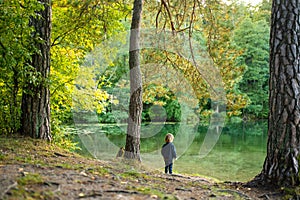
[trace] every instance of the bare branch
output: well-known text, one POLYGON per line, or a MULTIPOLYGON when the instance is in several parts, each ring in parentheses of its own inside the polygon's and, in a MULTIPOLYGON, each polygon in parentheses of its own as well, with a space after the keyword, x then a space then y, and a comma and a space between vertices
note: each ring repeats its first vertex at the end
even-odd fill
POLYGON ((162 4, 165 8, 166 10, 170 21, 171 29, 174 35, 175 32, 176 34, 176 30, 172 19, 172 15, 170 11, 168 6, 169 2, 168 1, 168 5, 165 1, 166 0, 161 0, 162 4))

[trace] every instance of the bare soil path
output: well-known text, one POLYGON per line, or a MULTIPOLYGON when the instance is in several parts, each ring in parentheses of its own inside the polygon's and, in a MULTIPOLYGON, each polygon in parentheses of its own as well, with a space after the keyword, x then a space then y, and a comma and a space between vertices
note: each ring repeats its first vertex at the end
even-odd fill
POLYGON ((283 199, 281 191, 269 189, 268 190, 256 187, 246 187, 244 183, 219 182, 209 179, 196 176, 184 175, 177 174, 173 175, 166 175, 159 171, 147 171, 142 165, 130 164, 123 160, 102 161, 86 158, 59 148, 54 145, 42 141, 20 138, 0 138, 0 199, 64 199, 68 200, 75 199, 138 199, 225 199, 283 199))

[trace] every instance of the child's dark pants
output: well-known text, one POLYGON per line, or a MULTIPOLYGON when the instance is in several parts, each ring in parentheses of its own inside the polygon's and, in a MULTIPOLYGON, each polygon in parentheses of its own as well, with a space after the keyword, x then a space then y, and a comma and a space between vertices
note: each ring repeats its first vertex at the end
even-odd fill
POLYGON ((170 164, 166 166, 165 167, 165 173, 168 173, 169 170, 169 174, 172 174, 172 171, 173 163, 170 164))

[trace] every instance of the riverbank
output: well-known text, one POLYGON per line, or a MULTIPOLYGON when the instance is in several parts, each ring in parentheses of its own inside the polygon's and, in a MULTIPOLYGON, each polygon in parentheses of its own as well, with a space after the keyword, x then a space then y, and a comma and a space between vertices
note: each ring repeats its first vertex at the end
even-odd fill
POLYGON ((245 183, 229 182, 221 182, 208 178, 184 174, 166 175, 160 171, 148 171, 146 167, 141 164, 130 164, 123 160, 102 161, 83 157, 77 154, 69 152, 54 145, 43 141, 19 137, 1 137, 0 142, 0 199, 106 199, 282 199, 284 194, 280 191, 255 187, 247 187, 245 183))

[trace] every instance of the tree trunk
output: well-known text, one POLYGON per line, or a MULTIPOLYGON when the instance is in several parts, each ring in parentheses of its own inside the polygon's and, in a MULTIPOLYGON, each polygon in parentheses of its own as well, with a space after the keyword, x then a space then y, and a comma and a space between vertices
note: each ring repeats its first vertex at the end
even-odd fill
POLYGON ((50 96, 48 78, 50 70, 50 47, 51 25, 51 5, 50 0, 39 0, 40 3, 44 5, 44 9, 36 12, 36 17, 31 18, 30 25, 34 27, 35 31, 32 36, 35 40, 36 53, 32 55, 32 60, 30 64, 33 68, 30 76, 26 77, 25 87, 23 93, 21 110, 22 108, 22 117, 21 121, 22 125, 21 133, 30 137, 42 139, 51 140, 50 117, 50 96))
POLYGON ((300 48, 299 44, 300 34, 300 22, 299 18, 300 14, 300 0, 273 0, 272 11, 272 19, 270 41, 270 83, 269 106, 270 110, 268 122, 268 137, 267 154, 262 171, 259 177, 264 184, 280 186, 293 186, 299 184, 299 165, 298 161, 299 157, 300 137, 300 88, 300 48))
POLYGON ((126 140, 125 153, 124 157, 131 159, 141 160, 140 155, 140 129, 141 125, 142 103, 142 78, 140 68, 140 53, 139 46, 140 30, 142 7, 142 0, 134 0, 134 5, 132 18, 130 38, 129 62, 130 74, 130 94, 129 113, 127 133, 126 140))

